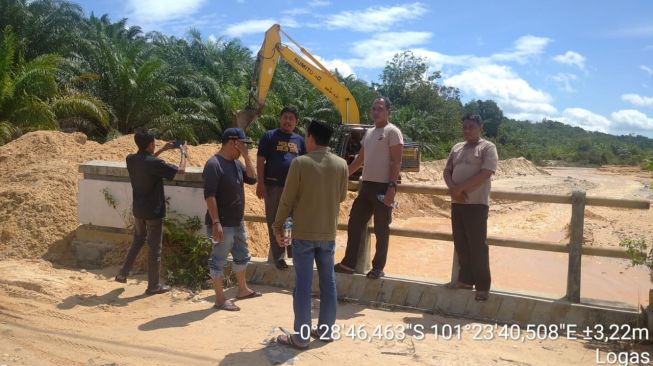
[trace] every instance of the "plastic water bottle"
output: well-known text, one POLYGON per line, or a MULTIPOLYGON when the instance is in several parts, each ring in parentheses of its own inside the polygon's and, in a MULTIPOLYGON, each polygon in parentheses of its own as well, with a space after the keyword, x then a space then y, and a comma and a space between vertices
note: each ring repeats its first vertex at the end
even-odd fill
MULTIPOLYGON (((383 194, 378 194, 377 197, 380 202, 384 203, 385 195, 383 194)), ((397 206, 397 202, 395 201, 390 204, 389 207, 394 208, 398 207, 397 206)))
POLYGON ((283 236, 284 242, 286 246, 290 245, 292 239, 293 219, 289 216, 285 221, 283 227, 283 236))

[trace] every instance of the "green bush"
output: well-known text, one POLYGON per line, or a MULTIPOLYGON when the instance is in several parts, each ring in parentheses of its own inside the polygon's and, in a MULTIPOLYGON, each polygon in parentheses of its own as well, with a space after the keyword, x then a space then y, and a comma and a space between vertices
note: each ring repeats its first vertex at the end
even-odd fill
POLYGON ((164 220, 164 252, 163 256, 166 282, 172 285, 178 285, 186 287, 194 291, 207 288, 209 277, 207 261, 212 249, 211 245, 206 236, 202 234, 203 225, 199 217, 180 217, 178 214, 164 220))
POLYGON ((621 240, 620 247, 626 248, 627 254, 630 260, 632 265, 644 265, 649 268, 653 270, 653 247, 649 250, 645 239, 641 237, 636 238, 628 238, 621 240))
POLYGON ((644 159, 644 160, 641 164, 641 168, 644 170, 653 171, 653 158, 649 159, 644 159))

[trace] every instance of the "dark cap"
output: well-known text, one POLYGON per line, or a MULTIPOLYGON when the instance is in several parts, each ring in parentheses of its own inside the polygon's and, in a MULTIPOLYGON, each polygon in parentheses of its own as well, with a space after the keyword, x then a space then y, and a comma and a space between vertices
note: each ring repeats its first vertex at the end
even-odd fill
POLYGON ((244 142, 248 144, 252 142, 251 140, 247 138, 244 132, 241 128, 228 128, 223 131, 222 139, 223 141, 229 139, 237 139, 244 142))

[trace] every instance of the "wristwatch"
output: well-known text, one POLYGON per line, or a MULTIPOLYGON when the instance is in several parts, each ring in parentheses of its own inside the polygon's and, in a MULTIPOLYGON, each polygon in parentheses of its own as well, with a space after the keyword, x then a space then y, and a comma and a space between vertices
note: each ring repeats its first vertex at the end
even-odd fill
POLYGON ((397 187, 397 183, 394 181, 390 181, 388 184, 388 188, 395 188, 397 187))

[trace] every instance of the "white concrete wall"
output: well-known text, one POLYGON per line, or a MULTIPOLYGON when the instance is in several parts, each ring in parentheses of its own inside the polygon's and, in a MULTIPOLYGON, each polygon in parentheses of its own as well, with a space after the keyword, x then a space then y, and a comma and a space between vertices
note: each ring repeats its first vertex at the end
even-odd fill
MULTIPOLYGON (((132 195, 132 190, 129 182, 119 182, 87 179, 83 179, 79 182, 78 191, 78 220, 80 224, 89 224, 117 228, 126 228, 131 219, 132 195), (117 209, 112 208, 107 202, 103 193, 105 188, 117 203, 117 209)), ((203 222, 206 206, 203 195, 203 189, 199 188, 172 186, 164 186, 165 197, 169 197, 168 211, 172 217, 172 211, 188 217, 198 216, 203 222)))

